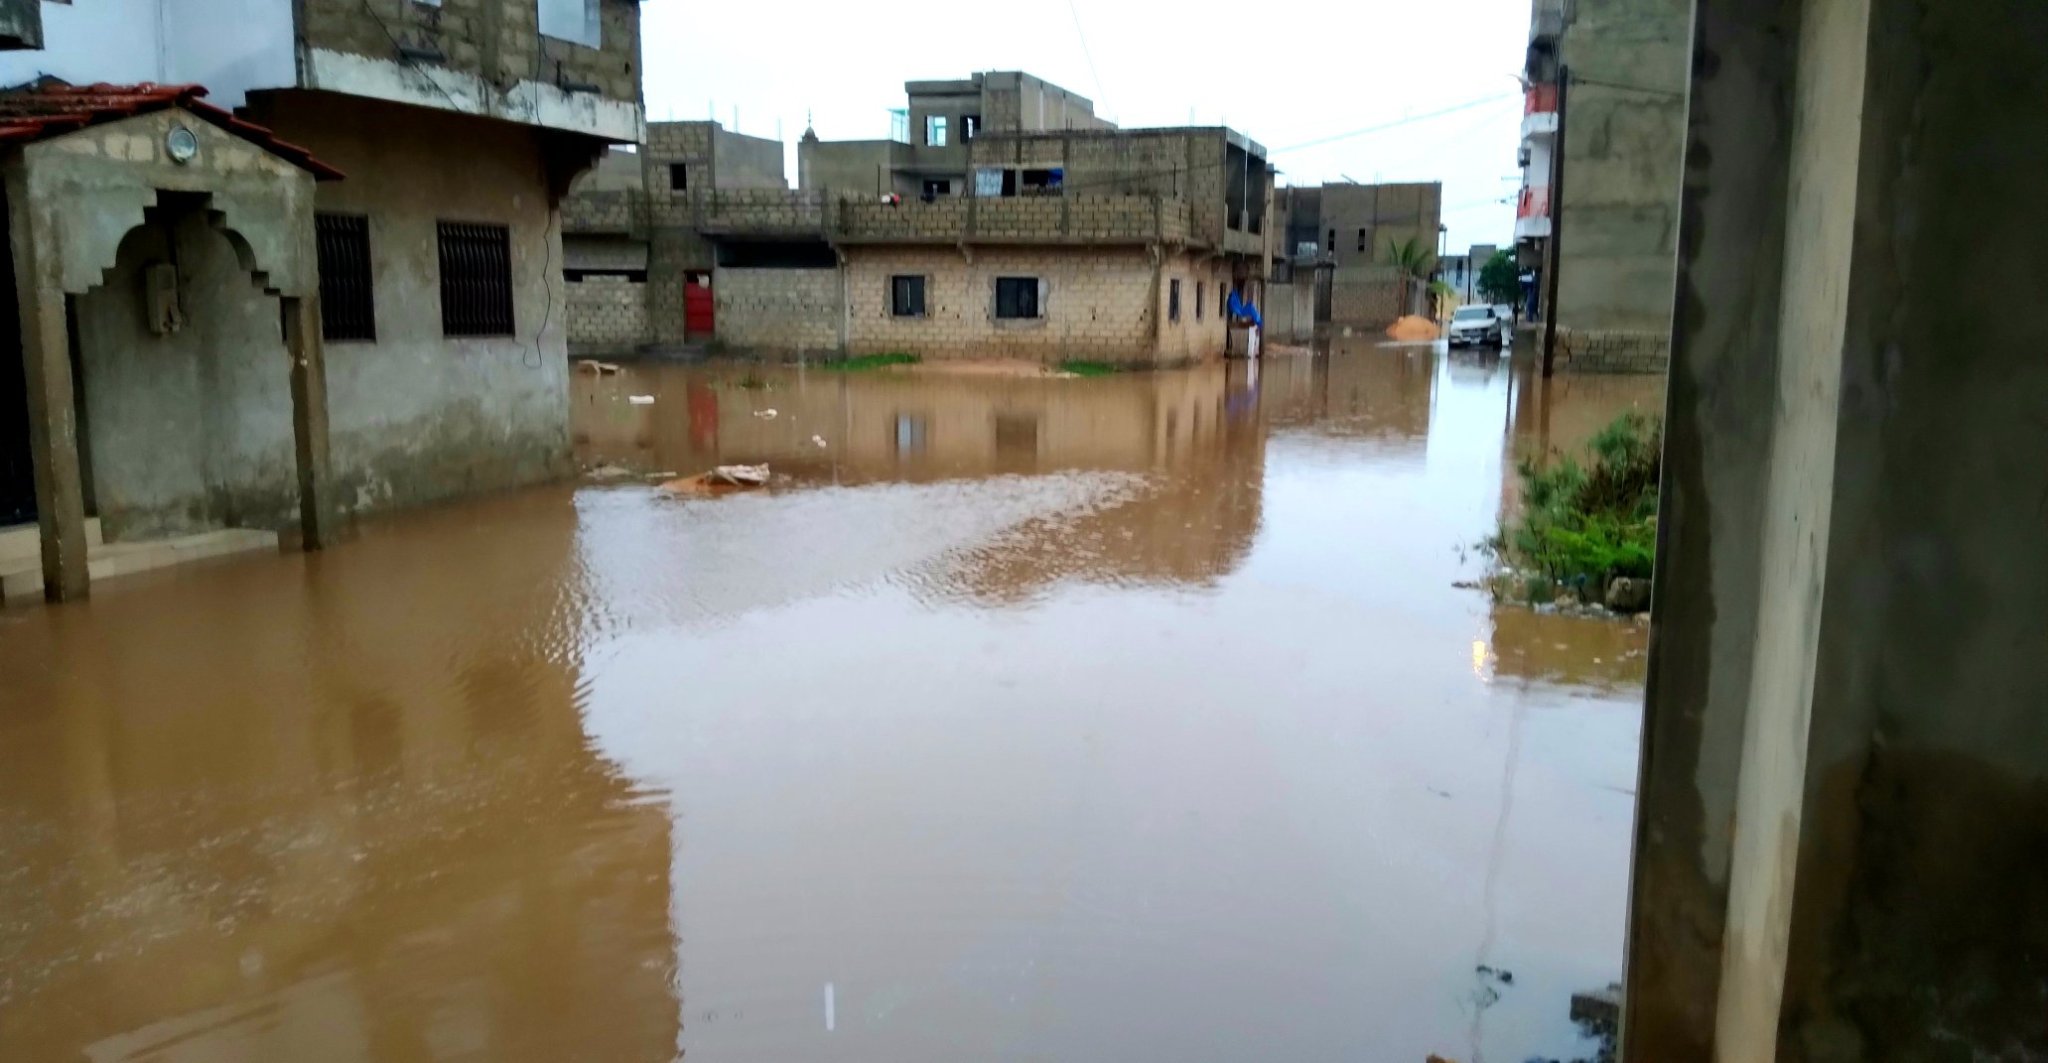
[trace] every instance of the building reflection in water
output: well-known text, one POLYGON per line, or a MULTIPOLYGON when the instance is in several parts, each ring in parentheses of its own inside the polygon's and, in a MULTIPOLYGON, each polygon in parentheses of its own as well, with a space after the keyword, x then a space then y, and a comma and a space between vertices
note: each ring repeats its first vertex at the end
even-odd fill
MULTIPOLYGON (((717 464, 764 462, 799 486, 876 484, 949 485, 967 503, 972 481, 1013 476, 1045 478, 1045 506, 1001 509, 1013 519, 973 546, 920 569, 919 584, 927 593, 1006 599, 1027 597, 1068 578, 1115 584, 1207 584, 1241 564, 1258 527, 1267 426, 1255 379, 1243 363, 1220 363, 1181 372, 1131 374, 1088 380, 933 372, 850 372, 792 368, 634 366, 619 376, 578 377, 576 443, 586 465, 614 464, 642 472, 695 472, 717 464), (655 403, 635 406, 624 400, 631 394, 653 395, 655 403)), ((830 537, 811 553, 847 549, 847 540, 874 533, 839 519, 829 528, 719 528, 721 534, 830 537)), ((907 534, 933 537, 943 530, 926 528, 907 534)), ((880 546, 868 553, 901 560, 880 546)), ((1010 484, 1011 496, 1031 490, 1010 484)))
POLYGON ((581 728, 573 511, 565 492, 536 492, 409 516, 330 554, 292 555, 109 586, 80 608, 33 609, 9 618, 0 653, 8 694, 0 735, 0 1054, 10 1059, 222 1063, 296 1061, 667 1059, 680 1039, 670 912, 670 821, 657 796, 640 793, 589 745, 581 728))

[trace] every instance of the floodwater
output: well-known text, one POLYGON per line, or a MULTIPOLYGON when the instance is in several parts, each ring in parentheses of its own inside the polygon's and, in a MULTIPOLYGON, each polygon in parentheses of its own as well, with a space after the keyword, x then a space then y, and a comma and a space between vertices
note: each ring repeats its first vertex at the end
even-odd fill
POLYGON ((1423 1060, 1511 1063, 1587 1052, 1567 1017, 1568 995, 1619 976, 1646 632, 1634 624, 1536 614, 1454 586, 1482 566, 1459 549, 1490 533, 1512 496, 1513 454, 1572 445, 1621 408, 1657 405, 1656 381, 1528 381, 1496 358, 1384 347, 1094 380, 667 366, 575 380, 579 456, 646 474, 767 460, 782 478, 768 491, 714 499, 673 499, 638 477, 547 487, 373 520, 338 550, 242 559, 101 585, 85 605, 0 612, 0 1059, 187 1063, 461 1060, 1423 1060))

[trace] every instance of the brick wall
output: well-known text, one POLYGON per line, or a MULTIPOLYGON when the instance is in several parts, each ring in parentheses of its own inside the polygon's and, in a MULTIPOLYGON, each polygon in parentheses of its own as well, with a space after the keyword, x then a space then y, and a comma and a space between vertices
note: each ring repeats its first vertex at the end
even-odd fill
POLYGON ((1390 266, 1340 267, 1332 276, 1330 323, 1339 327, 1384 328, 1401 316, 1398 273, 1390 266))
POLYGON ((1669 370, 1669 335, 1665 332, 1573 329, 1561 326, 1557 330, 1558 363, 1568 371, 1580 373, 1663 373, 1669 370))
POLYGON ((720 267, 713 281, 717 336, 721 343, 740 349, 779 352, 837 352, 840 348, 840 330, 843 316, 839 272, 835 269, 744 269, 720 267))
POLYGON ((573 355, 603 355, 629 353, 648 341, 645 295, 647 285, 621 276, 598 275, 567 283, 567 334, 569 353, 573 355))
POLYGON ((444 57, 441 66, 478 76, 501 86, 528 80, 551 84, 593 85, 604 98, 639 103, 639 0, 599 0, 603 47, 593 48, 541 36, 535 0, 442 0, 438 7, 405 0, 305 0, 301 33, 308 47, 395 61, 394 37, 405 46, 438 50, 444 57))
POLYGON ((956 249, 904 247, 849 248, 847 253, 848 353, 909 352, 928 358, 1016 358, 1049 362, 1074 359, 1143 364, 1206 356, 1222 349, 1222 321, 1215 308, 1220 279, 1209 260, 1193 255, 1169 255, 1157 273, 1146 250, 1099 247, 1080 248, 976 248, 970 263, 956 249), (1034 277, 1042 281, 1042 317, 1030 320, 998 320, 994 314, 997 277, 1034 277), (895 318, 890 301, 890 278, 897 274, 926 276, 926 317, 895 318), (1169 278, 1183 278, 1183 314, 1178 326, 1165 321, 1169 278), (1194 320, 1193 285, 1198 280, 1204 285, 1204 317, 1194 320))

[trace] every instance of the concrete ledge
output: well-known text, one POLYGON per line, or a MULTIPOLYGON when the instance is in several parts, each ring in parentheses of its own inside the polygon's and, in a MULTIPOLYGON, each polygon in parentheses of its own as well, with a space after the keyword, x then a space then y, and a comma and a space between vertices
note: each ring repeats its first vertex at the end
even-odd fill
MULTIPOLYGON (((97 541, 97 519, 91 522, 93 544, 88 557, 88 571, 93 582, 209 559, 256 551, 277 552, 279 545, 278 533, 268 530, 229 528, 168 539, 106 544, 97 541)), ((0 562, 0 602, 10 603, 41 598, 44 583, 39 554, 22 560, 0 562)))

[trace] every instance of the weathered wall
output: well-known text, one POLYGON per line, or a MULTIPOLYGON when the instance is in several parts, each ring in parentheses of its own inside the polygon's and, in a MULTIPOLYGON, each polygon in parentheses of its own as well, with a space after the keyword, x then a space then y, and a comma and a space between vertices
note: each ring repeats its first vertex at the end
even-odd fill
POLYGON ((1326 184, 1320 192, 1320 242, 1328 242, 1334 229, 1334 246, 1323 249, 1341 268, 1364 264, 1382 264, 1389 261, 1389 243, 1417 240, 1434 256, 1437 248, 1442 198, 1439 183, 1369 184, 1326 184))
POLYGON ((2032 161, 2048 149, 2048 126, 2033 103, 2048 93, 2048 11, 2022 0, 1937 9, 1907 0, 1699 0, 1692 99, 1649 694, 1630 924, 1625 1059, 1824 1060, 2036 1059, 2048 1054, 2039 990, 2048 980, 2048 716, 2048 659, 2039 654, 2048 572, 2037 560, 2048 469, 2022 456, 2039 443, 2048 376, 2039 317, 2004 311, 2048 296, 2040 270, 1994 289, 1953 264, 1957 246, 1997 262, 2024 255, 2048 218, 2032 161))
POLYGON ((519 81, 590 86, 605 99, 639 104, 639 0, 599 0, 602 47, 591 47, 541 34, 535 0, 443 0, 437 5, 349 0, 301 0, 304 14, 300 32, 306 47, 382 60, 394 59, 393 35, 408 46, 438 49, 445 58, 438 66, 502 85, 519 81))
POLYGON ((1671 320, 1686 109, 1684 95, 1692 6, 1689 0, 1574 0, 1559 50, 1573 77, 1567 98, 1558 322, 1564 326, 1587 331, 1668 332, 1671 320))
POLYGON ((783 352, 839 351, 844 314, 839 273, 836 269, 748 269, 720 267, 713 280, 717 338, 724 344, 741 349, 783 352))
POLYGON ((903 146, 893 141, 848 141, 840 142, 806 141, 799 144, 799 187, 806 191, 828 191, 832 193, 871 198, 886 190, 909 195, 916 191, 908 180, 898 182, 893 175, 903 146))
POLYGON ((601 355, 629 353, 648 341, 646 293, 647 283, 616 275, 595 275, 567 283, 566 297, 567 348, 570 355, 601 355))
POLYGON ((210 225, 200 210, 156 214, 149 225, 129 231, 105 284, 76 299, 81 380, 93 497, 108 540, 158 537, 224 526, 280 527, 295 518, 298 495, 288 371, 276 298, 266 295, 243 268, 227 237, 210 225), (142 302, 143 268, 153 263, 175 263, 186 322, 182 329, 160 337, 149 330, 142 302))
POLYGON ((1208 267, 1189 257, 1173 256, 1156 272, 1151 255, 1140 249, 977 248, 970 264, 951 248, 848 248, 846 276, 850 354, 902 351, 928 357, 1004 357, 1053 362, 1072 359, 1148 364, 1221 352, 1221 320, 1215 313, 1216 283, 1208 267), (1042 280, 1042 318, 1029 320, 995 319, 995 278, 1026 276, 1042 280), (891 315, 889 278, 897 273, 927 277, 926 317, 898 318, 891 315), (1169 276, 1183 276, 1183 322, 1177 328, 1164 321, 1169 276), (1207 284, 1205 316, 1199 327, 1192 319, 1192 283, 1199 274, 1207 284))
POLYGON ((712 150, 714 187, 718 189, 787 189, 789 185, 784 172, 784 146, 778 141, 736 133, 714 126, 712 137, 712 150))
POLYGON ((349 179, 319 186, 318 209, 368 215, 378 340, 328 343, 327 364, 334 470, 344 504, 366 509, 409 504, 553 477, 568 469, 566 366, 566 285, 560 273, 563 256, 545 181, 538 137, 526 128, 429 111, 313 94, 275 98, 258 119, 342 169, 349 179), (451 338, 442 333, 436 225, 441 220, 509 225, 516 329, 509 337, 451 338), (449 144, 462 145, 461 166, 449 166, 449 144))
POLYGON ((1398 271, 1390 265, 1341 266, 1332 272, 1330 324, 1358 328, 1383 328, 1402 316, 1401 289, 1398 271))
POLYGON ((1192 239, 1213 247, 1222 244, 1226 227, 1226 135, 1222 129, 1163 129, 1119 131, 1079 131, 1058 134, 985 136, 971 144, 973 167, 1047 168, 1064 167, 1064 190, 1067 195, 1140 195, 1184 198, 1192 207, 1192 239))

